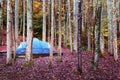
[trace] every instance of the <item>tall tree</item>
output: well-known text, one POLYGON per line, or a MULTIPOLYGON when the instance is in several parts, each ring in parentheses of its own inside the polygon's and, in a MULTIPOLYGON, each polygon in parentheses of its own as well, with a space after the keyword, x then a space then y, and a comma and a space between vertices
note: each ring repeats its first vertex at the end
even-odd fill
POLYGON ((68 22, 69 18, 67 17, 69 16, 68 9, 68 5, 67 7, 68 2, 69 1, 65 0, 65 30, 64 43, 64 47, 67 47, 68 37, 68 22))
MULTIPOLYGON (((15 51, 18 46, 18 33, 19 21, 19 0, 15 0, 15 51)), ((14 53, 14 57, 15 59, 15 55, 14 53)))
POLYGON ((108 52, 111 54, 113 54, 113 48, 112 41, 113 41, 112 38, 113 40, 112 36, 113 38, 112 33, 112 0, 107 0, 107 5, 108 19, 108 52))
POLYGON ((43 37, 42 35, 43 38, 43 41, 46 41, 46 0, 43 0, 43 32, 42 30, 43 34, 42 33, 43 37))
POLYGON ((25 12, 26 8, 25 10, 26 0, 21 1, 24 3, 22 3, 23 5, 23 43, 25 40, 25 12))
POLYGON ((51 19, 51 9, 50 11, 51 5, 51 0, 48 0, 48 42, 50 42, 50 31, 51 19))
POLYGON ((119 33, 120 31, 120 0, 119 2, 119 33))
POLYGON ((4 1, 0 0, 0 45, 2 45, 2 27, 3 29, 2 22, 2 10, 3 2, 4 1))
POLYGON ((59 44, 58 48, 59 54, 59 59, 57 59, 61 62, 62 61, 62 57, 61 44, 62 35, 61 28, 61 0, 59 0, 59 44))
POLYGON ((11 0, 7 0, 7 57, 6 64, 11 65, 12 63, 12 53, 11 46, 12 48, 11 44, 12 46, 11 40, 12 42, 11 34, 11 30, 12 24, 11 20, 12 16, 12 10, 11 12, 12 8, 11 6, 12 2, 11 4, 12 1, 11 0))
POLYGON ((54 0, 52 0, 51 5, 51 35, 50 48, 50 62, 49 66, 53 66, 52 65, 53 51, 54 41, 54 0))
POLYGON ((101 18, 101 28, 100 32, 101 30, 100 35, 100 52, 103 53, 104 53, 104 46, 105 48, 104 43, 105 43, 104 40, 104 28, 102 20, 103 16, 102 12, 103 14, 103 9, 102 7, 101 18))
POLYGON ((98 21, 97 19, 98 23, 98 25, 97 23, 98 27, 97 25, 95 31, 96 29, 95 33, 96 31, 96 37, 94 38, 96 38, 95 51, 93 65, 93 70, 97 70, 98 68, 98 64, 100 52, 100 31, 101 27, 100 29, 101 25, 101 17, 102 3, 100 1, 98 4, 98 21))
POLYGON ((81 75, 82 71, 82 0, 78 0, 78 8, 79 6, 78 11, 79 15, 78 16, 78 36, 77 34, 78 46, 77 44, 78 48, 77 50, 78 56, 78 73, 79 71, 81 75))
POLYGON ((70 39, 69 37, 70 41, 70 48, 71 54, 73 52, 72 39, 72 33, 71 20, 71 11, 70 0, 68 0, 68 16, 69 20, 68 24, 69 28, 69 33, 70 39))
POLYGON ((116 62, 118 59, 118 54, 117 41, 117 29, 116 16, 116 0, 112 0, 111 4, 112 3, 111 7, 112 5, 112 31, 113 35, 112 39, 113 37, 113 43, 112 41, 113 46, 114 58, 116 62))
POLYGON ((74 50, 77 51, 77 34, 78 30, 77 32, 78 26, 78 20, 77 16, 78 12, 78 5, 77 0, 74 0, 74 40, 73 38, 74 42, 74 50))
POLYGON ((32 64, 32 49, 33 35, 33 23, 32 19, 34 18, 32 18, 33 12, 32 8, 33 10, 32 6, 33 2, 32 4, 33 1, 31 0, 27 0, 27 45, 26 50, 25 63, 26 65, 31 66, 32 64))

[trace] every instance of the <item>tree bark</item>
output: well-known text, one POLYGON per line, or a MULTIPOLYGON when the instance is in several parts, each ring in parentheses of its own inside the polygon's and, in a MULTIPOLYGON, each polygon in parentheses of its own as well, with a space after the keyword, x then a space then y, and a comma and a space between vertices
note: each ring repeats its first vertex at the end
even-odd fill
POLYGON ((31 66, 32 64, 32 50, 33 36, 33 23, 32 18, 33 20, 32 15, 33 15, 32 8, 32 3, 33 5, 32 0, 27 0, 27 45, 26 50, 25 63, 27 66, 31 66))
POLYGON ((58 61, 62 62, 60 61, 62 61, 62 57, 61 44, 62 34, 61 29, 62 25, 61 27, 61 0, 59 0, 59 41, 58 50, 59 56, 58 61))
POLYGON ((25 42, 25 11, 26 9, 25 8, 26 2, 27 1, 23 0, 23 42, 25 42))
POLYGON ((46 0, 43 0, 43 28, 42 33, 43 31, 43 35, 42 38, 43 36, 43 41, 46 41, 46 0))
POLYGON ((82 8, 81 10, 82 6, 82 0, 78 0, 78 6, 79 4, 78 8, 79 6, 78 11, 78 15, 79 13, 78 18, 78 36, 77 34, 78 46, 77 44, 78 48, 77 50, 78 56, 78 71, 81 75, 82 71, 82 8))
POLYGON ((12 21, 11 22, 12 17, 11 13, 12 15, 12 10, 11 12, 12 9, 11 4, 11 0, 7 0, 7 58, 6 63, 7 65, 11 65, 12 63, 12 52, 11 48, 12 46, 12 42, 11 44, 12 39, 11 36, 12 38, 11 33, 12 21))
POLYGON ((102 3, 99 2, 98 7, 98 26, 96 26, 96 37, 94 38, 96 38, 95 51, 93 65, 93 70, 97 70, 98 69, 98 65, 100 52, 100 36, 101 22, 101 13, 102 7, 102 3))
POLYGON ((74 40, 73 38, 74 42, 74 50, 77 51, 77 35, 78 29, 77 31, 78 27, 78 16, 77 18, 78 11, 77 11, 78 9, 78 5, 77 0, 74 0, 74 40))
POLYGON ((54 0, 52 0, 51 4, 52 2, 51 7, 51 40, 50 45, 51 43, 50 48, 50 64, 49 65, 51 68, 52 64, 53 53, 54 41, 54 0))
POLYGON ((0 0, 0 45, 2 45, 2 6, 3 2, 4 1, 0 0))
POLYGON ((116 62, 118 59, 118 52, 117 48, 118 50, 117 45, 117 29, 116 16, 116 0, 112 0, 112 6, 111 4, 112 8, 112 28, 113 38, 112 36, 113 40, 113 43, 112 41, 113 46, 114 58, 116 62))
POLYGON ((50 31, 51 19, 51 9, 50 11, 51 7, 51 0, 49 0, 48 3, 48 42, 50 42, 50 31))
POLYGON ((68 0, 68 16, 69 20, 68 25, 69 29, 69 33, 70 39, 69 37, 70 43, 70 48, 71 54, 73 52, 72 39, 72 33, 71 20, 71 9, 70 4, 70 0, 68 0))
POLYGON ((108 52, 111 54, 113 54, 113 49, 112 40, 113 42, 112 38, 113 40, 112 36, 113 38, 112 33, 112 2, 111 4, 112 0, 107 0, 107 5, 108 19, 108 52))

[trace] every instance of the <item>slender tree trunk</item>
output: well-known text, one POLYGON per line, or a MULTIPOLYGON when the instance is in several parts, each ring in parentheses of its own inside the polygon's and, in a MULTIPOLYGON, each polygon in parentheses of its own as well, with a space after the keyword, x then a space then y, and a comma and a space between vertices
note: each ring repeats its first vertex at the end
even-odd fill
POLYGON ((119 2, 119 33, 120 31, 120 0, 119 2))
POLYGON ((33 1, 31 0, 27 0, 27 45, 26 50, 25 63, 27 66, 31 66, 32 64, 32 49, 33 35, 33 23, 32 18, 33 20, 32 15, 33 15, 32 6, 33 2, 32 4, 33 1))
POLYGON ((107 5, 108 19, 108 52, 111 54, 113 54, 113 48, 112 41, 113 41, 112 38, 113 40, 112 35, 112 3, 111 5, 112 0, 107 0, 107 5))
POLYGON ((25 8, 26 2, 27 1, 23 0, 23 42, 25 42, 25 11, 26 9, 25 8))
POLYGON ((112 41, 113 46, 114 58, 116 62, 118 59, 118 52, 117 48, 118 50, 117 45, 117 29, 116 16, 116 0, 112 0, 112 28, 113 38, 112 36, 113 40, 113 43, 112 41))
POLYGON ((15 45, 17 49, 18 45, 18 32, 19 20, 18 22, 19 18, 19 0, 15 0, 15 45))
POLYGON ((4 1, 0 0, 0 45, 2 45, 2 6, 3 2, 4 1))
POLYGON ((12 63, 12 53, 11 46, 12 48, 11 41, 12 41, 11 34, 12 21, 11 23, 12 14, 11 16, 12 12, 11 10, 12 10, 11 4, 11 0, 7 0, 7 58, 6 63, 7 65, 11 65, 12 63))
MULTIPOLYGON (((15 0, 15 43, 14 47, 15 45, 15 51, 18 46, 18 33, 19 21, 19 0, 15 0)), ((16 56, 16 55, 14 51, 14 60, 16 56)))
POLYGON ((78 18, 78 37, 77 35, 78 43, 78 50, 77 48, 78 56, 78 71, 81 75, 82 71, 82 8, 81 10, 82 6, 82 0, 79 0, 78 3, 79 6, 77 7, 79 7, 78 12, 79 13, 78 18))
POLYGON ((70 4, 70 0, 68 0, 68 16, 69 20, 68 24, 69 28, 69 33, 70 39, 69 37, 70 41, 70 48, 71 54, 73 52, 72 39, 72 33, 71 20, 71 9, 70 4))
POLYGON ((59 0, 59 44, 58 48, 59 56, 58 61, 62 62, 60 61, 62 61, 62 57, 61 44, 62 35, 61 28, 61 0, 59 0))
POLYGON ((78 5, 77 0, 74 0, 74 28, 75 26, 74 31, 74 40, 73 38, 74 42, 74 50, 77 51, 77 35, 78 29, 77 31, 78 27, 78 20, 77 16, 78 12, 77 9, 78 11, 78 5))
POLYGON ((43 0, 43 29, 42 33, 43 31, 43 35, 42 38, 43 36, 43 41, 46 41, 46 0, 43 0))
POLYGON ((101 13, 102 7, 102 3, 99 2, 98 7, 98 26, 96 26, 96 37, 94 38, 96 38, 95 51, 93 65, 93 70, 97 70, 98 69, 98 65, 100 52, 100 34, 101 20, 101 13))
MULTIPOLYGON (((100 37, 100 51, 103 55, 104 51, 104 26, 101 18, 101 28, 100 32, 101 30, 100 34, 101 32, 100 37)), ((102 15, 103 9, 102 7, 101 17, 102 19, 102 15)))
POLYGON ((51 9, 50 11, 51 7, 51 0, 49 0, 48 3, 48 42, 50 42, 50 31, 51 19, 51 9))
POLYGON ((50 63, 49 65, 51 68, 52 64, 53 53, 54 41, 54 0, 52 0, 51 5, 51 41, 50 45, 51 43, 50 52, 50 63))
MULTIPOLYGON (((67 47, 68 37, 68 18, 69 20, 68 15, 69 15, 68 10, 68 6, 65 6, 65 34, 64 38, 65 42, 64 40, 65 44, 64 42, 64 47, 67 47)), ((65 5, 67 3, 68 5, 67 1, 65 1, 65 5)))

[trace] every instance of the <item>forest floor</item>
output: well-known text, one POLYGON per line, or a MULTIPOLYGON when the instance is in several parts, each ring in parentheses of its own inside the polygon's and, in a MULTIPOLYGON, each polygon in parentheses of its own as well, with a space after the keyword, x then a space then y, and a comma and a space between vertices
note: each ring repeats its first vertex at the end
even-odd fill
MULTIPOLYGON (((6 63, 6 53, 0 53, 0 80, 120 80, 120 56, 119 59, 117 62, 114 61, 113 56, 109 56, 108 54, 103 57, 105 58, 100 58, 99 63, 99 70, 95 71, 91 71, 90 69, 92 65, 93 54, 89 52, 83 52, 82 55, 82 68, 83 72, 82 75, 79 75, 77 71, 77 66, 78 62, 77 58, 77 54, 71 54, 69 49, 62 49, 63 53, 62 58, 63 61, 62 62, 58 62, 58 56, 54 54, 52 66, 53 67, 49 68, 49 56, 40 56, 36 58, 33 59, 34 63, 34 66, 26 68, 24 66, 23 68, 24 58, 20 58, 20 57, 15 60, 17 61, 13 63, 12 66, 7 66, 6 63)), ((5 45, 4 47, 0 47, 1 50, 5 49, 5 45)))

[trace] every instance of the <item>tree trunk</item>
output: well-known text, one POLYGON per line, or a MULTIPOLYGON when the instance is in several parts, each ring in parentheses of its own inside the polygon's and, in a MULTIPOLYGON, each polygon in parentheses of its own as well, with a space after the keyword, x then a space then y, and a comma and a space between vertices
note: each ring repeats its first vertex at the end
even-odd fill
POLYGON ((62 34, 61 29, 62 25, 61 27, 61 0, 59 0, 59 43, 58 50, 59 56, 58 61, 62 62, 60 61, 62 61, 62 57, 61 44, 62 34))
POLYGON ((93 70, 97 70, 98 69, 98 65, 100 52, 100 34, 101 20, 101 13, 102 7, 102 3, 99 2, 98 7, 98 26, 96 26, 96 37, 94 38, 96 38, 95 51, 93 65, 93 70))
POLYGON ((118 50, 117 45, 117 29, 116 16, 116 0, 112 0, 112 6, 111 4, 112 8, 112 28, 113 38, 112 36, 113 40, 113 43, 112 41, 113 46, 114 58, 116 62, 118 59, 118 52, 117 48, 118 50))
POLYGON ((25 42, 25 11, 26 9, 25 8, 26 2, 27 1, 23 0, 23 42, 25 42))
POLYGON ((77 51, 77 35, 78 29, 77 31, 78 27, 78 20, 77 16, 78 12, 77 9, 78 11, 78 5, 77 0, 74 0, 74 40, 73 38, 74 42, 74 50, 77 51))
POLYGON ((69 29, 69 33, 70 39, 69 37, 70 43, 70 48, 71 54, 73 52, 72 39, 72 33, 71 20, 71 9, 70 4, 70 0, 68 0, 68 18, 69 20, 68 25, 69 29))
MULTIPOLYGON (((104 51, 104 26, 101 18, 101 28, 100 32, 101 30, 100 35, 100 51, 103 55, 104 51)), ((101 17, 102 19, 102 15, 103 9, 102 7, 101 17)))
POLYGON ((43 41, 46 41, 46 0, 43 0, 43 28, 42 33, 43 31, 43 35, 42 38, 43 36, 43 41))
POLYGON ((51 14, 51 9, 50 11, 51 7, 51 0, 49 0, 48 3, 48 42, 50 42, 50 30, 51 20, 51 16, 50 18, 51 14))
MULTIPOLYGON (((69 20, 68 15, 69 15, 68 11, 68 7, 65 6, 65 32, 64 41, 65 39, 64 43, 64 47, 67 47, 68 37, 68 18, 69 20)), ((65 5, 67 3, 68 5, 67 1, 65 1, 65 5)))
POLYGON ((79 0, 78 3, 79 6, 77 7, 79 7, 78 12, 79 13, 78 18, 78 36, 77 34, 78 46, 77 44, 78 48, 77 50, 78 54, 78 71, 81 75, 82 71, 82 13, 81 15, 82 11, 82 8, 81 10, 82 6, 82 0, 79 0))
POLYGON ((33 23, 32 18, 33 20, 32 15, 33 15, 32 8, 33 10, 32 6, 33 2, 32 4, 32 0, 27 0, 27 43, 26 52, 25 61, 25 65, 30 66, 32 65, 32 50, 33 36, 33 23))
POLYGON ((111 5, 112 0, 107 0, 107 5, 108 19, 108 52, 111 54, 113 54, 113 48, 112 41, 113 41, 112 38, 113 40, 112 35, 112 3, 111 5))
POLYGON ((49 67, 53 66, 52 65, 53 52, 54 42, 54 0, 52 0, 51 4, 52 2, 51 7, 51 40, 50 45, 51 43, 50 48, 50 60, 49 67))
POLYGON ((119 33, 120 31, 120 0, 119 2, 119 33))
POLYGON ((4 1, 0 0, 0 45, 2 45, 2 6, 3 2, 4 1))
POLYGON ((11 65, 12 63, 12 49, 11 51, 12 44, 11 46, 12 42, 11 44, 12 39, 11 36, 12 38, 11 34, 12 21, 11 23, 12 14, 11 16, 12 12, 11 10, 12 10, 11 4, 11 0, 7 0, 7 58, 6 63, 7 65, 11 65))

